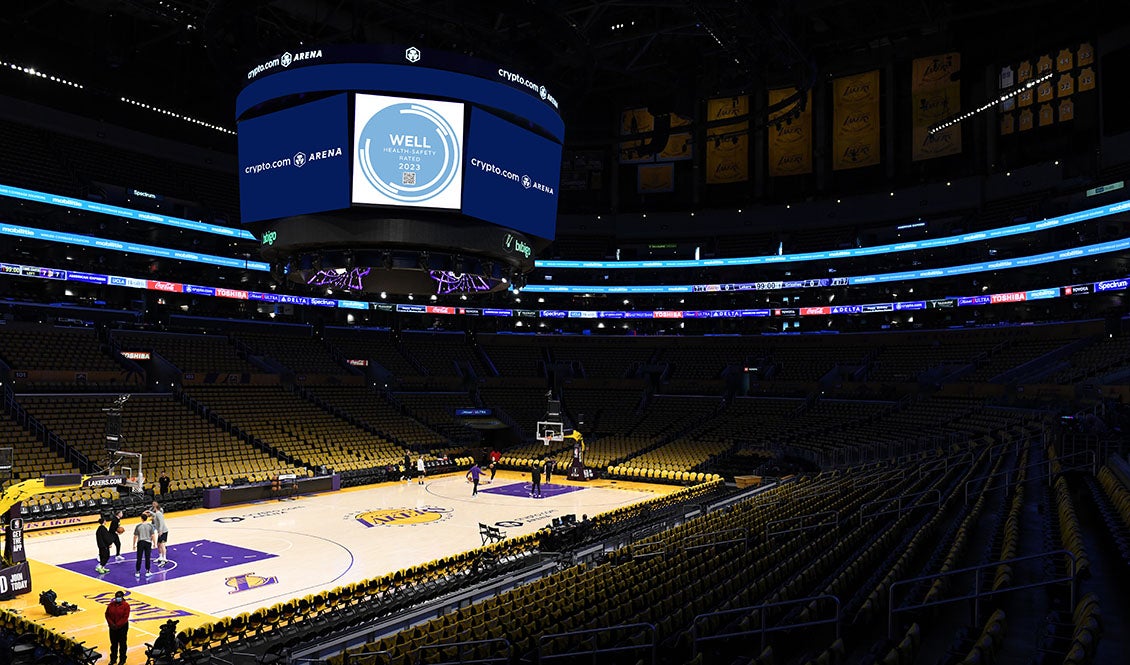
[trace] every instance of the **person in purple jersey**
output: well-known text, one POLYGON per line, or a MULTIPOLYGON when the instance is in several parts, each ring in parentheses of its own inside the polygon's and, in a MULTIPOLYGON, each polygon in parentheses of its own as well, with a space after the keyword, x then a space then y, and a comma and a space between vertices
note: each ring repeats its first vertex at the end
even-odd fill
POLYGON ((466 478, 467 476, 468 481, 472 482, 473 486, 472 496, 476 496, 478 492, 478 487, 482 471, 478 462, 475 462, 468 472, 466 478))

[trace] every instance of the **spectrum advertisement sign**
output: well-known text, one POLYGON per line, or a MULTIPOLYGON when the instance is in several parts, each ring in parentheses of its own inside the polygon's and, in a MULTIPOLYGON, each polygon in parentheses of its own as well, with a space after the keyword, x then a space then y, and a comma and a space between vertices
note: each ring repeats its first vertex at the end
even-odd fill
POLYGON ((342 94, 240 122, 238 129, 239 174, 241 217, 244 223, 349 207, 348 176, 349 172, 347 112, 347 95, 342 94))
POLYGON ((462 199, 462 176, 464 105, 460 103, 358 94, 355 99, 353 151, 352 199, 353 203, 459 210, 462 199))
POLYGON ((554 238, 562 150, 559 145, 477 108, 472 108, 465 163, 464 214, 522 232, 549 239, 554 238))

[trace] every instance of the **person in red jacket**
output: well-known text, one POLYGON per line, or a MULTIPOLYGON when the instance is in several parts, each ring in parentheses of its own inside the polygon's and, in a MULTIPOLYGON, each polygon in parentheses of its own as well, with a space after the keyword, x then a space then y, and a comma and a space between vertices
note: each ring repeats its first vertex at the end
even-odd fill
POLYGON ((123 590, 117 590, 111 603, 107 605, 105 613, 106 621, 109 629, 110 645, 110 654, 109 665, 124 665, 126 660, 127 646, 126 642, 130 612, 130 606, 125 600, 123 590))

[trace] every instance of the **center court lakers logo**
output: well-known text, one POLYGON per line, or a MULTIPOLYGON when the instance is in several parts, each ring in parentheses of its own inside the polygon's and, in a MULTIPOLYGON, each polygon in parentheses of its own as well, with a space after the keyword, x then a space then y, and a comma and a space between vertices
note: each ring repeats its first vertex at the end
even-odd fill
POLYGON ((268 577, 257 575, 253 573, 246 574, 225 578, 225 585, 234 589, 229 591, 229 595, 272 584, 276 584, 278 581, 277 577, 268 577))
POLYGON ((460 168, 460 148, 459 134, 447 119, 436 110, 424 104, 412 102, 390 104, 375 112, 366 122, 358 137, 357 150, 357 164, 365 180, 377 192, 392 201, 407 204, 421 204, 439 195, 455 182, 460 168))
POLYGON ((416 508, 397 508, 366 511, 353 515, 354 519, 368 528, 379 526, 412 526, 440 521, 450 518, 452 509, 432 506, 424 506, 416 508))

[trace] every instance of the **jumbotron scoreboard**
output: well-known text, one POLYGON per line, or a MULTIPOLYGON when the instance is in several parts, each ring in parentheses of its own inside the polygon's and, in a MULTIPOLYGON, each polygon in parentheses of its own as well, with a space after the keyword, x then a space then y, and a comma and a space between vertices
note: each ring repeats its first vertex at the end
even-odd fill
POLYGON ((497 64, 417 47, 354 45, 311 49, 269 57, 247 72, 247 84, 237 99, 241 215, 262 240, 263 255, 281 278, 314 286, 336 286, 348 291, 437 293, 489 291, 508 287, 533 268, 533 254, 554 239, 564 127, 556 98, 545 84, 497 64))

